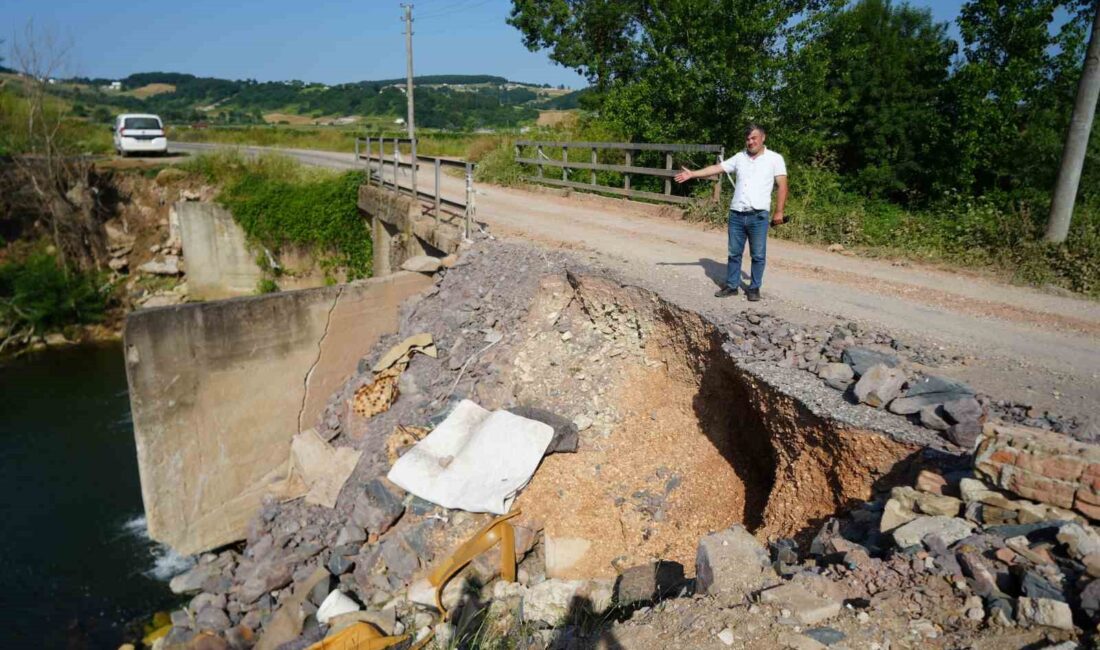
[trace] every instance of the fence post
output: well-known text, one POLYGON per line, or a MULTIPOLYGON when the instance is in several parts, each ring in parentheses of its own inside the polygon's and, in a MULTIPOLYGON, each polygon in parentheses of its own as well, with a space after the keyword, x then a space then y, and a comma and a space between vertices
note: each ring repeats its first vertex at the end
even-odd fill
POLYGON ((544 171, 542 162, 544 155, 542 146, 538 145, 536 148, 536 159, 538 162, 538 177, 542 178, 544 174, 544 171))
MULTIPOLYGON (((716 183, 714 189, 714 199, 716 203, 720 201, 722 184, 721 180, 723 175, 719 174, 716 179, 716 183)), ((717 157, 717 162, 720 164, 724 159, 724 146, 723 146, 717 157)))
POLYGON ((441 188, 440 184, 441 178, 441 160, 437 156, 434 160, 434 184, 435 186, 434 199, 435 219, 436 225, 438 228, 441 218, 441 188))
POLYGON ((466 162, 466 198, 465 221, 465 239, 469 240, 471 232, 471 223, 475 207, 475 199, 473 185, 473 172, 472 163, 466 162))
MULTIPOLYGON (((592 168, 590 176, 590 184, 594 186, 597 184, 597 179, 596 170, 592 168)), ((594 166, 598 162, 597 155, 597 151, 594 146, 591 151, 591 162, 594 166)))
MULTIPOLYGON (((628 149, 625 152, 625 163, 627 167, 632 166, 632 151, 628 149)), ((630 177, 630 173, 624 173, 624 189, 629 191, 631 187, 630 177)))
POLYGON ((563 145, 562 150, 562 158, 563 162, 562 171, 562 180, 567 182, 568 178, 567 174, 568 170, 566 165, 568 165, 568 147, 563 145))
POLYGON ((357 166, 360 158, 360 154, 359 145, 360 140, 357 136, 354 141, 354 149, 355 163, 357 166))
MULTIPOLYGON (((671 170, 673 167, 673 157, 671 152, 666 152, 666 164, 665 166, 666 170, 671 170)), ((671 195, 671 177, 666 176, 664 184, 664 194, 671 195)))

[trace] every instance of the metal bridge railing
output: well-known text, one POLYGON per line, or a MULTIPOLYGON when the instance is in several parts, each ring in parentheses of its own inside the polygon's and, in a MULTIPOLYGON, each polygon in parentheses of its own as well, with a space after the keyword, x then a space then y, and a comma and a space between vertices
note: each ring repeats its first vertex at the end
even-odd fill
MULTIPOLYGON (((585 190, 680 204, 691 203, 692 197, 672 195, 672 179, 678 172, 674 165, 674 153, 715 153, 719 162, 724 158, 724 147, 719 145, 697 144, 617 143, 605 142, 561 142, 521 140, 515 142, 515 162, 537 167, 537 175, 523 177, 528 181, 585 190), (651 176, 664 178, 664 193, 631 189, 631 175, 651 176), (665 168, 639 166, 634 164, 635 152, 665 152, 665 168), (623 175, 623 184, 622 188, 597 184, 597 171, 617 172, 623 175), (621 151, 624 155, 625 164, 598 163, 599 150, 621 151), (569 161, 569 150, 591 150, 590 162, 569 161), (574 170, 590 170, 589 183, 569 179, 569 173, 574 170), (562 174, 561 179, 550 178, 545 174, 544 167, 561 168, 562 174), (546 155, 543 149, 560 149, 563 154, 560 161, 546 155), (533 148, 534 156, 529 155, 533 148)), ((721 176, 715 178, 714 197, 718 197, 721 186, 721 176)))
POLYGON ((406 194, 429 203, 438 226, 444 211, 465 219, 465 237, 469 239, 474 211, 473 163, 438 157, 418 155, 416 151, 417 140, 406 138, 392 138, 368 137, 355 139, 355 160, 365 160, 368 174, 367 183, 377 182, 380 187, 388 187, 399 193, 406 194), (443 197, 441 179, 443 167, 463 168, 465 172, 465 202, 443 197), (417 172, 421 163, 431 163, 434 181, 432 191, 426 191, 418 186, 417 172), (399 181, 400 170, 409 170, 409 186, 402 186, 399 181), (408 145, 409 152, 406 158, 402 158, 401 145, 408 145), (386 165, 392 166, 392 174, 387 181, 386 165), (377 163, 377 174, 372 167, 372 163, 377 163), (386 152, 388 144, 390 152, 386 152))

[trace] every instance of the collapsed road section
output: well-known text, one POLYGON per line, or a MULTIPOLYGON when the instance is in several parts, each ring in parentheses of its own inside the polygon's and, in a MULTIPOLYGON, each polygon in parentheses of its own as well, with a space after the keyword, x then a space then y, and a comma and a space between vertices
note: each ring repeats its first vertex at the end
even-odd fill
MULTIPOLYGON (((483 240, 440 268, 430 289, 403 305, 398 331, 377 341, 304 433, 285 431, 287 467, 298 489, 271 488, 241 543, 210 550, 172 588, 195 597, 161 630, 164 648, 218 642, 234 647, 307 647, 369 628, 399 644, 428 640, 443 648, 521 639, 524 647, 816 647, 845 639, 859 648, 898 642, 1023 644, 1075 638, 1098 612, 1085 604, 1100 541, 1089 524, 1093 447, 1054 432, 1022 431, 992 420, 1013 412, 965 385, 934 374, 934 355, 847 322, 815 331, 755 312, 720 324, 560 253, 483 240), (493 410, 530 429, 545 455, 504 501, 505 518, 461 509, 418 481, 391 482, 396 463, 415 453, 436 460, 435 476, 470 460, 469 449, 422 455, 444 435, 471 438, 493 410), (980 441, 986 461, 975 470, 971 453, 980 441), (476 411, 478 422, 455 422, 476 411)), ((486 433, 482 481, 492 484, 516 441, 486 433)))

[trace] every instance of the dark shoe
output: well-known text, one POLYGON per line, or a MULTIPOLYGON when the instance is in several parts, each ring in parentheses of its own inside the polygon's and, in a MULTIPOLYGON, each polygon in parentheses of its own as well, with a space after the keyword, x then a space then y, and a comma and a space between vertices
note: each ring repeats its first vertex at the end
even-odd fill
POLYGON ((759 289, 747 289, 746 294, 747 300, 753 302, 761 300, 759 289))
POLYGON ((728 286, 724 286, 714 294, 715 297, 722 298, 734 295, 737 295, 739 291, 737 287, 732 287, 728 286))

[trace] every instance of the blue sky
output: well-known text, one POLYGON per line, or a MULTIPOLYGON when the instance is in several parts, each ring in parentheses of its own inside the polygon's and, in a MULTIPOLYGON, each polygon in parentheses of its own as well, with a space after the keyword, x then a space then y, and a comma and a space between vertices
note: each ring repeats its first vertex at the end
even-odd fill
MULTIPOLYGON (((143 1, 126 3, 103 3, 84 0, 4 0, 0 5, 0 37, 7 47, 32 18, 36 27, 51 30, 74 43, 70 68, 62 75, 117 78, 136 72, 168 71, 235 79, 254 78, 262 81, 292 79, 333 83, 404 76, 405 66, 402 11, 397 0, 244 0, 143 1)), ((416 74, 494 74, 518 81, 584 87, 584 78, 551 62, 545 53, 530 53, 523 47, 519 32, 504 22, 512 5, 509 0, 422 0, 414 2, 414 60, 416 74)), ((930 7, 936 20, 953 21, 963 0, 928 0, 911 4, 930 7)))

